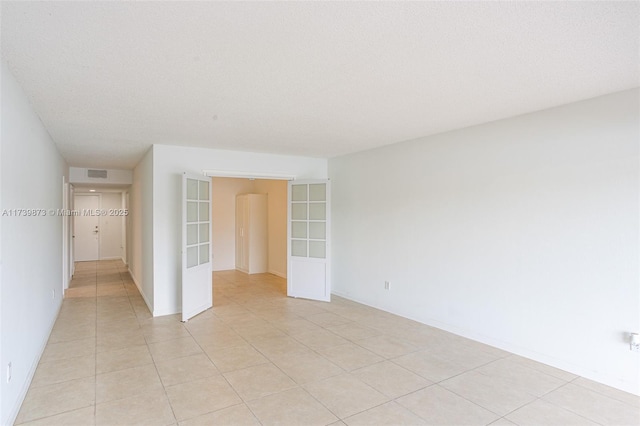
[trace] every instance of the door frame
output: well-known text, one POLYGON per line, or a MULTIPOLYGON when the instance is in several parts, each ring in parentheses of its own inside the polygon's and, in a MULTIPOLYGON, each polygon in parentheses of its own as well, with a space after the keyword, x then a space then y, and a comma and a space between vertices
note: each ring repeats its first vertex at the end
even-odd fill
POLYGON ((70 200, 71 186, 65 175, 62 180, 62 208, 63 212, 62 217, 62 246, 63 250, 62 257, 62 297, 69 285, 73 272, 72 263, 73 265, 71 246, 73 241, 72 236, 72 230, 70 226, 71 222, 70 215, 64 214, 71 211, 70 204, 70 200))
MULTIPOLYGON (((202 170, 202 173, 206 176, 213 178, 231 178, 243 179, 266 180, 272 180, 295 181, 298 176, 281 173, 259 172, 219 170, 202 170)), ((213 193, 214 182, 212 178, 212 191, 213 193)), ((215 243, 215 240, 212 240, 212 247, 215 243)), ((285 270, 285 272, 288 272, 288 264, 285 270)), ((288 261, 288 252, 287 254, 287 263, 288 261)), ((289 209, 287 205, 287 213, 289 209)), ((234 199, 234 206, 236 202, 234 199)))

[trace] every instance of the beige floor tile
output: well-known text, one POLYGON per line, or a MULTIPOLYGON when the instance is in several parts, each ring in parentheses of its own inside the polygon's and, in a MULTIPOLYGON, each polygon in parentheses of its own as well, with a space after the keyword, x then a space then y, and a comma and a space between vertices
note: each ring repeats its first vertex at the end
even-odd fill
POLYGON ((521 365, 507 358, 498 360, 475 369, 475 371, 490 377, 494 377, 502 379, 507 383, 511 389, 525 391, 533 394, 539 397, 549 392, 558 388, 566 383, 564 380, 521 365))
POLYGON ((294 338, 301 343, 314 350, 320 350, 339 345, 348 343, 349 341, 329 331, 323 329, 317 331, 295 335, 294 338))
POLYGON ((247 327, 234 327, 233 329, 236 333, 249 342, 261 339, 277 337, 285 337, 286 335, 284 332, 269 324, 263 323, 264 324, 245 326, 247 327))
POLYGON ((315 381, 342 374, 344 370, 323 357, 309 350, 308 352, 291 354, 271 359, 281 370, 298 384, 302 384, 315 381))
POLYGON ((104 296, 127 296, 126 290, 122 283, 112 284, 102 285, 98 284, 97 289, 97 297, 104 296))
POLYGON ((116 320, 108 321, 101 321, 97 322, 97 332, 98 336, 117 333, 126 333, 135 330, 141 331, 138 320, 129 316, 123 319, 118 317, 116 320))
POLYGON ((192 337, 188 337, 184 338, 174 339, 149 344, 149 349, 155 362, 192 355, 203 353, 202 349, 200 347, 192 337))
POLYGON ((145 345, 139 345, 111 351, 99 352, 97 356, 96 374, 101 374, 116 371, 154 363, 147 346, 145 345))
POLYGON ((573 381, 572 384, 580 386, 588 389, 600 394, 636 407, 640 408, 640 396, 625 392, 599 383, 580 377, 573 381))
POLYGON ((350 371, 377 363, 383 360, 383 358, 353 343, 348 343, 318 350, 318 352, 324 356, 329 360, 345 370, 350 371))
POLYGON ((235 346, 214 350, 206 350, 206 353, 220 372, 224 373, 249 367, 267 363, 270 361, 268 360, 251 346, 245 343, 241 346, 235 346))
POLYGON ((196 417, 231 406, 241 403, 241 399, 221 375, 216 375, 211 377, 167 387, 166 391, 175 415, 179 421, 196 417))
POLYGON ((551 425, 576 426, 580 425, 589 426, 595 426, 598 424, 563 408, 547 402, 543 400, 537 400, 524 406, 505 416, 505 418, 518 425, 524 426, 547 425, 551 425))
POLYGON ((95 353, 78 357, 59 359, 47 362, 41 362, 38 366, 31 384, 31 386, 36 387, 78 379, 95 375, 96 357, 95 353))
POLYGON ((137 329, 130 329, 132 330, 99 333, 97 337, 97 352, 111 351, 137 345, 146 345, 143 334, 137 329))
POLYGON ((155 325, 149 324, 141 327, 144 336, 147 343, 153 343, 168 340, 191 337, 189 331, 184 327, 182 323, 171 323, 167 324, 155 325))
POLYGON ((19 426, 91 426, 95 425, 95 418, 94 414, 95 408, 93 405, 88 407, 63 413, 31 422, 23 423, 19 426))
POLYGON ((95 402, 95 377, 89 377, 87 378, 73 380, 56 384, 39 387, 33 387, 29 389, 16 420, 16 423, 22 423, 42 418, 93 405, 95 402))
POLYGON ((180 358, 175 358, 158 362, 156 363, 156 367, 161 380, 165 387, 187 382, 212 376, 218 374, 218 370, 204 353, 180 358))
POLYGON ((459 395, 476 404, 502 416, 537 399, 537 396, 532 392, 527 391, 523 387, 513 388, 510 380, 495 376, 488 376, 480 373, 474 370, 459 375, 440 383, 441 386, 459 395))
POLYGON ((203 334, 207 334, 218 331, 225 331, 229 329, 229 325, 222 320, 218 318, 212 313, 203 317, 198 316, 190 320, 184 324, 185 328, 189 331, 191 335, 196 336, 203 334))
POLYGON ((55 325, 49 338, 48 343, 56 343, 91 338, 96 336, 96 326, 94 322, 89 324, 82 324, 63 326, 55 325))
POLYGON ((379 425, 398 426, 405 425, 409 426, 416 425, 426 425, 425 421, 405 408, 394 402, 389 402, 347 418, 343 421, 349 426, 362 426, 379 425))
POLYGON ((416 347, 400 339, 387 335, 381 335, 365 339, 357 340, 355 343, 371 351, 384 358, 393 358, 417 351, 416 347))
POLYGON ((573 380, 579 377, 574 374, 546 365, 536 361, 515 355, 510 355, 507 359, 517 364, 533 369, 568 382, 573 380))
POLYGON ((283 373, 274 364, 263 364, 260 365, 225 373, 224 376, 244 401, 248 401, 296 387, 296 383, 283 373))
POLYGON ((304 389, 298 388, 271 395, 251 401, 247 403, 262 424, 269 425, 279 424, 280 425, 325 425, 337 421, 337 417, 311 396, 304 389))
POLYGON ((544 396, 542 399, 598 423, 606 425, 640 425, 640 410, 636 407, 608 397, 580 386, 570 383, 544 396))
POLYGON ((372 328, 366 327, 354 322, 346 324, 328 327, 326 328, 330 331, 340 336, 352 341, 360 340, 378 336, 382 333, 372 328))
POLYGON ((307 316, 306 319, 311 322, 325 328, 335 326, 351 323, 353 321, 345 318, 330 312, 325 312, 307 316))
POLYGON ((496 358, 497 359, 512 356, 512 354, 496 347, 492 346, 466 338, 459 336, 453 335, 457 338, 462 340, 462 345, 468 349, 474 351, 483 352, 496 358))
POLYGON ((497 419, 499 416, 437 385, 435 385, 400 398, 395 401, 400 404, 425 420, 427 424, 440 425, 486 425, 497 419))
POLYGON ((394 399, 426 387, 433 383, 389 361, 385 361, 353 371, 351 374, 388 397, 394 399))
POLYGON ((308 347, 291 337, 273 337, 271 338, 259 339, 251 342, 252 346, 254 347, 266 357, 277 357, 295 353, 308 352, 308 347))
POLYGON ((100 403, 130 397, 135 395, 148 393, 162 390, 162 385, 154 365, 146 365, 118 371, 102 374, 96 376, 96 401, 100 403))
POLYGON ((282 331, 291 336, 321 330, 321 327, 305 319, 296 316, 292 319, 286 320, 280 320, 272 321, 271 324, 282 331))
POLYGON ((246 340, 239 336, 235 331, 227 329, 223 330, 218 329, 207 334, 199 334, 192 336, 204 351, 214 351, 225 348, 237 346, 243 346, 247 344, 246 340))
POLYGON ((87 339, 82 339, 56 343, 51 343, 46 346, 40 362, 48 362, 68 358, 72 358, 85 355, 91 355, 96 353, 96 338, 89 338, 87 339))
POLYGON ((317 306, 314 306, 307 302, 299 299, 291 301, 292 305, 290 305, 289 310, 290 312, 303 318, 308 318, 309 316, 323 313, 327 312, 327 311, 317 306))
POLYGON ((578 424, 591 422, 609 425, 640 424, 640 398, 505 351, 338 297, 327 303, 285 297, 287 281, 269 274, 247 275, 234 270, 214 273, 214 307, 183 324, 179 314, 154 318, 121 261, 79 263, 17 421, 43 425, 70 424, 130 424, 177 425, 165 388, 169 390, 181 425, 214 424, 260 424, 243 397, 266 424, 290 423, 369 424, 494 424, 578 424), (340 416, 346 423, 324 415, 340 416))
POLYGON ((222 426, 259 426, 260 424, 256 418, 244 403, 220 410, 178 423, 181 426, 209 426, 213 425, 222 426))
POLYGON ((494 360, 491 356, 483 353, 479 354, 465 354, 464 356, 460 354, 449 357, 425 350, 409 354, 393 359, 393 362, 425 378, 434 382, 442 381, 478 367, 494 360))
POLYGON ((115 426, 119 425, 128 426, 134 425, 139 426, 149 425, 150 426, 158 426, 173 425, 177 423, 164 390, 146 393, 96 405, 96 426, 115 426))
POLYGON ((513 389, 523 390, 532 393, 537 396, 541 396, 563 385, 566 381, 531 368, 525 367, 509 358, 504 358, 474 369, 478 372, 491 377, 499 377, 509 383, 510 387, 513 389))
MULTIPOLYGON (((495 421, 489 424, 489 426, 512 426, 516 425, 517 426, 516 424, 510 421, 505 418, 500 418, 495 421)), ((541 425, 539 426, 543 426, 543 425, 541 425)), ((552 426, 550 425, 549 425, 547 426, 552 426)))
POLYGON ((369 409, 388 401, 387 397, 356 378, 348 374, 345 374, 320 381, 311 383, 304 385, 305 389, 333 413, 342 419, 352 415, 369 409))
POLYGON ((97 289, 95 285, 89 285, 87 286, 68 288, 65 292, 65 298, 78 298, 95 297, 97 293, 97 289))
POLYGON ((133 308, 127 307, 126 309, 122 308, 107 308, 102 312, 99 311, 97 315, 97 321, 100 326, 103 323, 124 321, 125 320, 136 321, 137 319, 133 308))

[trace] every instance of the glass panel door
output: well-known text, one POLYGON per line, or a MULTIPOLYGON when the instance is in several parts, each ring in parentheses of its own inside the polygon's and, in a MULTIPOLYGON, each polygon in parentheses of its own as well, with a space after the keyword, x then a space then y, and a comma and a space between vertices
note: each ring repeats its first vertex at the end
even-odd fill
POLYGON ((288 295, 294 297, 300 297, 326 301, 330 300, 330 290, 328 268, 329 248, 329 181, 295 181, 289 183, 289 214, 288 233, 289 237, 288 286, 288 295))
POLYGON ((191 176, 185 173, 183 177, 183 212, 182 227, 183 231, 182 248, 182 321, 185 321, 212 306, 212 287, 211 244, 211 179, 204 176, 191 176))

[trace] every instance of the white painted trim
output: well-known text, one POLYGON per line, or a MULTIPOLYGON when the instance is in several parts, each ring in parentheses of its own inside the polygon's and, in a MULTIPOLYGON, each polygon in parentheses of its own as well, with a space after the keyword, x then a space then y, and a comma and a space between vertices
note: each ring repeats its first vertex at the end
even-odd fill
POLYGON ((211 177, 220 177, 237 178, 258 179, 281 180, 295 180, 297 176, 283 173, 256 172, 238 171, 205 170, 204 170, 203 171, 203 175, 211 177))
POLYGON ((141 286, 139 282, 129 267, 128 266, 128 271, 141 296, 145 302, 148 308, 150 313, 153 313, 152 305, 148 300, 145 294, 142 290, 141 286))
POLYGON ((272 270, 268 270, 268 273, 282 278, 284 279, 288 278, 287 277, 286 273, 284 273, 272 270))
POLYGON ((15 422, 25 398, 34 376, 38 365, 46 348, 46 346, 61 310, 63 298, 61 298, 54 318, 50 325, 48 333, 40 345, 39 355, 36 357, 29 370, 25 381, 24 381, 17 398, 15 406, 10 410, 8 418, 8 425, 13 425, 15 422))

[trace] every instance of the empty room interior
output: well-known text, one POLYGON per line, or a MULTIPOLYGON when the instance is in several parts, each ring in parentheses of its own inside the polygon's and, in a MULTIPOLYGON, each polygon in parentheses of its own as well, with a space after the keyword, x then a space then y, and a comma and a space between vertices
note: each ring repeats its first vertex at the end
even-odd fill
POLYGON ((423 2, 0 2, 1 83, 0 88, 0 424, 5 425, 569 425, 640 425, 640 1, 423 2))

